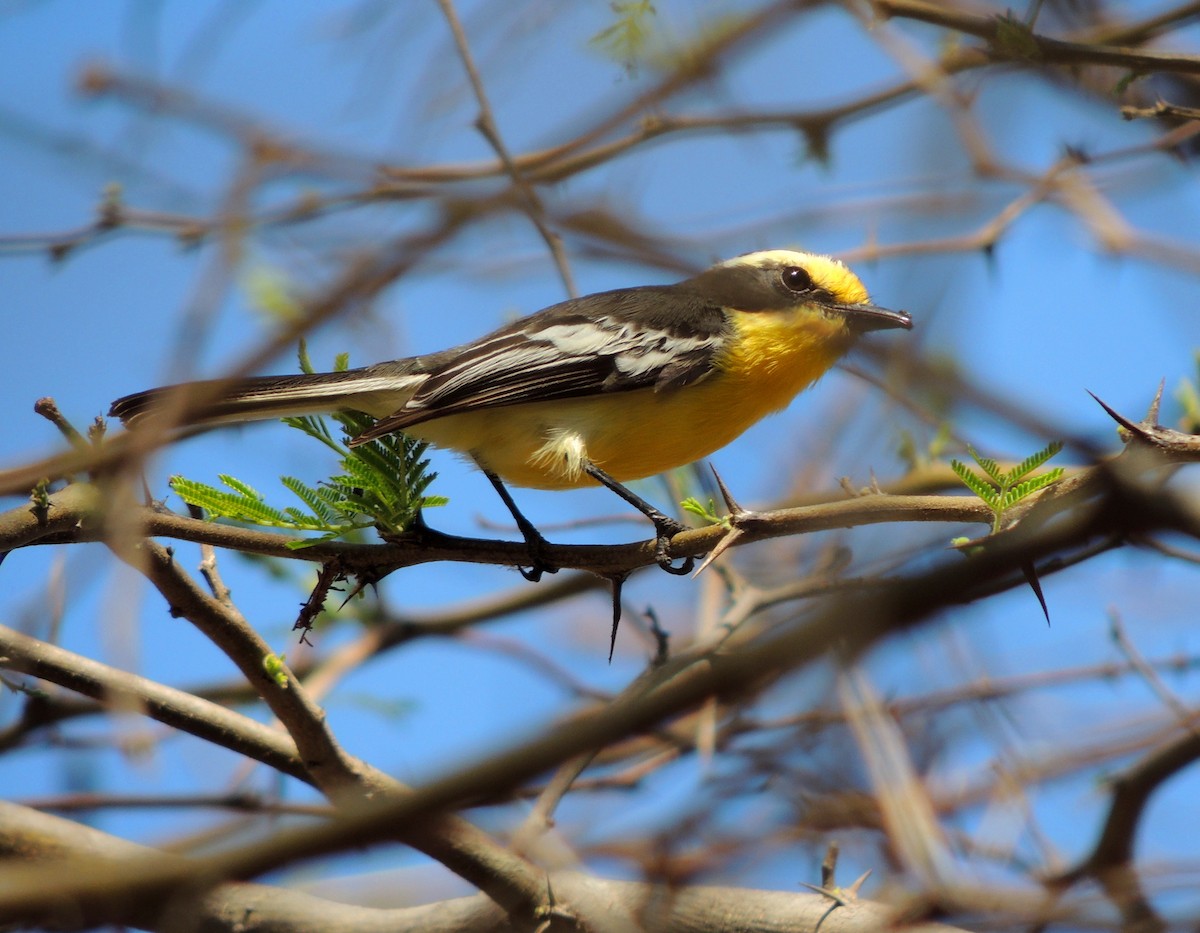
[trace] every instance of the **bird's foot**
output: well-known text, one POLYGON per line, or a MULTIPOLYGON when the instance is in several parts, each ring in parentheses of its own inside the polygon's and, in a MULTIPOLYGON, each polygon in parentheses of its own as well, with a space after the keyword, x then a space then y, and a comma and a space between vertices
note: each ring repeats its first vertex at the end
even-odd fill
POLYGON ((524 579, 530 582, 538 583, 545 573, 553 574, 558 572, 559 567, 549 560, 546 554, 549 547, 549 542, 531 524, 525 523, 521 529, 528 551, 530 559, 528 567, 518 564, 517 569, 524 579))
POLYGON ((681 564, 675 566, 670 551, 671 541, 675 535, 688 529, 682 523, 654 509, 655 513, 648 516, 654 524, 656 533, 655 550, 655 559, 660 568, 673 575, 685 575, 692 572, 696 560, 692 555, 684 557, 681 564))

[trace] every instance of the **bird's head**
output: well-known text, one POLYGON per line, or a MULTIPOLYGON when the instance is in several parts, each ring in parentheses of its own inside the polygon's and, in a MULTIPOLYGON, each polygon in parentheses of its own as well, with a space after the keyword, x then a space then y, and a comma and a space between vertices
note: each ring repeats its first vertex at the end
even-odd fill
POLYGON ((716 265, 685 283, 723 306, 741 312, 785 312, 795 308, 818 313, 833 323, 843 325, 849 336, 889 328, 911 329, 912 323, 909 313, 879 307, 871 303, 869 293, 858 277, 840 261, 826 256, 791 250, 777 249, 745 254, 716 265))
POLYGON ((726 345, 720 366, 726 372, 750 377, 751 385, 765 374, 777 374, 779 398, 787 399, 817 379, 851 347, 859 335, 869 331, 892 328, 911 329, 912 321, 908 313, 875 306, 859 278, 842 263, 829 257, 790 250, 771 250, 746 254, 719 264, 680 285, 707 302, 721 305, 736 337, 726 345))

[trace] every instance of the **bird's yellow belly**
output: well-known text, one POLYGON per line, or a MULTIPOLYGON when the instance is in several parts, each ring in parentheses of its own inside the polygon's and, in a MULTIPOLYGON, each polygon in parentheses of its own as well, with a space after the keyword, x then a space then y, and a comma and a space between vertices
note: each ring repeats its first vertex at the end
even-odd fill
POLYGON ((669 393, 645 389, 593 398, 534 403, 453 415, 416 426, 409 431, 434 445, 468 454, 511 485, 547 489, 566 489, 596 484, 581 469, 586 459, 620 482, 643 478, 694 462, 723 447, 764 416, 782 408, 827 368, 826 364, 787 373, 783 378, 743 378, 736 373, 716 373, 699 383, 669 393))

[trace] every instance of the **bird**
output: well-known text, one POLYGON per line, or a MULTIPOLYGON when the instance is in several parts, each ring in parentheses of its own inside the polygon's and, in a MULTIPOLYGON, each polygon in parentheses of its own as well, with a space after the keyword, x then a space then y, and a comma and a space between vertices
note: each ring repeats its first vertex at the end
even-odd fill
POLYGON ((544 557, 546 541, 520 512, 505 485, 553 490, 604 485, 654 522, 656 562, 673 573, 688 572, 692 558, 674 567, 669 542, 684 527, 624 485, 700 460, 726 445, 765 416, 783 408, 826 372, 867 331, 913 327, 910 314, 874 305, 859 277, 837 258, 789 249, 769 249, 733 257, 678 283, 621 288, 565 300, 454 348, 344 371, 201 381, 141 391, 113 401, 109 414, 133 429, 168 411, 193 427, 351 410, 375 417, 374 425, 349 441, 351 448, 397 431, 466 456, 485 474, 512 513, 531 553, 530 580, 553 568, 544 557))

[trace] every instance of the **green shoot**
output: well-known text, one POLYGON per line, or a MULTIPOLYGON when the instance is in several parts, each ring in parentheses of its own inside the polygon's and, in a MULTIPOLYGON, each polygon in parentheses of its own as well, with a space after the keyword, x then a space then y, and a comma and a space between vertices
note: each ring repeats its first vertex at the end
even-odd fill
POLYGON ((269 652, 263 659, 262 665, 265 672, 281 689, 287 689, 289 684, 285 666, 286 660, 286 654, 277 656, 269 652))
POLYGON ((613 0, 610 5, 616 21, 592 37, 588 43, 599 49, 623 66, 629 75, 635 76, 639 62, 643 60, 647 43, 652 35, 654 18, 656 13, 654 6, 649 0, 613 0))
MULTIPOLYGON (((171 487, 186 503, 203 508, 211 519, 273 527, 293 532, 316 532, 319 536, 291 542, 288 547, 300 548, 322 541, 345 537, 373 526, 386 538, 399 535, 412 525, 423 508, 445 505, 446 497, 425 495, 436 474, 428 471, 428 460, 423 458, 427 445, 403 434, 392 434, 351 449, 346 442, 373 424, 372 417, 356 412, 337 412, 328 417, 340 426, 342 437, 336 439, 326 418, 311 416, 282 419, 286 423, 337 453, 341 472, 315 487, 288 475, 280 481, 302 504, 281 507, 268 504, 256 489, 228 474, 218 475, 223 489, 178 476, 171 479, 171 487)), ((304 344, 300 344, 300 368, 307 373, 314 372, 304 344)), ((346 370, 349 360, 342 354, 334 365, 338 371, 346 370)))
POLYGON ((1030 475, 1062 450, 1062 443, 1056 441, 1030 456, 1008 471, 1004 471, 994 459, 980 456, 973 448, 967 447, 979 470, 975 470, 958 460, 951 460, 951 468, 965 485, 989 506, 993 514, 992 533, 999 531, 1006 512, 1018 503, 1060 479, 1064 472, 1062 468, 1054 468, 1039 475, 1030 475))
POLYGON ((728 525, 728 516, 722 516, 717 513, 717 506, 714 499, 709 497, 706 505, 702 504, 696 497, 686 497, 680 504, 683 511, 696 516, 709 525, 728 525))
POLYGON ((1184 378, 1181 382, 1175 394, 1182 411, 1182 415, 1179 425, 1181 431, 1191 434, 1200 434, 1200 351, 1195 356, 1197 367, 1197 376, 1195 380, 1184 378))
POLYGON ((50 509, 50 479, 43 478, 37 482, 31 491, 30 500, 30 510, 40 524, 47 521, 50 509))
POLYGON ((933 462, 939 460, 952 438, 949 422, 941 421, 938 426, 934 435, 923 450, 919 444, 917 437, 907 430, 900 431, 897 449, 897 456, 910 472, 927 467, 933 462))
MULTIPOLYGON (((996 534, 1002 526, 1005 513, 1018 503, 1060 479, 1065 471, 1057 467, 1039 475, 1031 474, 1062 450, 1062 443, 1055 440, 1008 471, 1002 470, 995 459, 982 457, 970 446, 968 450, 981 473, 957 460, 951 460, 951 468, 965 485, 989 506, 993 514, 991 533, 996 534)), ((1047 603, 1033 562, 1026 562, 1020 565, 1025 578, 1035 595, 1049 626, 1050 620, 1047 603)), ((964 542, 958 538, 955 546, 961 546, 964 542)))

